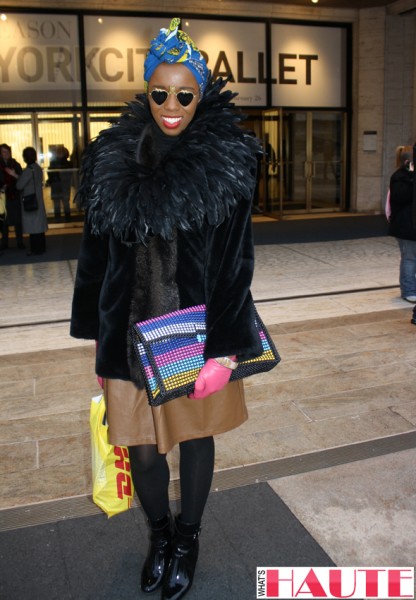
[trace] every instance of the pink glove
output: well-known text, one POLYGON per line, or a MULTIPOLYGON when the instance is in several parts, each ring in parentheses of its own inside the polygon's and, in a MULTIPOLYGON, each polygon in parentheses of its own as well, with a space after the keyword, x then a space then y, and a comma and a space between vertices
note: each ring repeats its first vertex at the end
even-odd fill
POLYGON ((195 383, 194 392, 189 395, 190 398, 195 399, 202 399, 224 388, 229 381, 232 373, 232 369, 221 365, 214 359, 208 359, 200 371, 195 383))

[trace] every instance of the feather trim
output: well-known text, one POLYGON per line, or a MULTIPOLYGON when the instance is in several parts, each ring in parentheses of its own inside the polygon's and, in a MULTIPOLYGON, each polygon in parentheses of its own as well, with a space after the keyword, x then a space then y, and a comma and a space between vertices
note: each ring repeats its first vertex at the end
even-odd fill
POLYGON ((160 151, 152 127, 153 122, 146 95, 138 95, 135 100, 129 103, 125 111, 109 129, 103 131, 86 149, 81 170, 82 182, 76 198, 79 206, 85 209, 93 234, 113 233, 116 238, 126 243, 145 242, 147 235, 160 235, 167 240, 172 239, 175 227, 185 231, 200 226, 205 222, 217 226, 228 216, 232 207, 241 199, 251 200, 255 183, 256 165, 256 153, 261 151, 258 140, 240 126, 244 116, 236 110, 232 100, 236 95, 229 91, 221 91, 227 82, 221 78, 214 82, 211 80, 190 124, 164 154, 160 151))

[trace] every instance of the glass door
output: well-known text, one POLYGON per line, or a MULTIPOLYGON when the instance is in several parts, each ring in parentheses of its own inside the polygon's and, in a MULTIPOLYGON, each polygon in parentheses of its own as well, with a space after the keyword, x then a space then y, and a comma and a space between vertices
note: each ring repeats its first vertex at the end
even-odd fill
POLYGON ((311 178, 310 201, 310 209, 317 211, 336 211, 345 208, 344 192, 345 188, 345 153, 344 149, 345 137, 344 133, 345 127, 344 123, 345 119, 344 114, 337 112, 312 112, 309 117, 311 122, 311 164, 310 168, 311 178))
POLYGON ((38 153, 38 161, 44 170, 44 179, 45 183, 44 198, 48 216, 50 216, 53 222, 70 222, 77 212, 74 202, 74 198, 78 185, 78 177, 81 131, 81 118, 79 114, 65 114, 41 113, 35 118, 38 153))
POLYGON ((310 153, 309 148, 309 133, 307 113, 303 112, 283 112, 281 133, 282 137, 280 144, 279 162, 282 173, 282 196, 280 209, 281 213, 308 212, 308 203, 310 191, 310 178, 311 174, 309 157, 310 153))
POLYGON ((263 141, 265 156, 263 163, 264 195, 263 212, 272 216, 281 217, 288 214, 341 211, 345 206, 345 118, 342 112, 322 111, 284 111, 279 108, 263 112, 263 141))
POLYGON ((73 216, 78 216, 73 200, 78 183, 78 170, 81 149, 80 145, 81 135, 81 114, 72 113, 32 113, 0 116, 0 139, 11 146, 13 157, 25 168, 21 153, 25 147, 32 146, 37 150, 38 162, 44 172, 44 199, 47 214, 51 221, 61 222, 71 220, 73 216))
POLYGON ((279 169, 279 152, 281 115, 280 111, 275 109, 264 111, 263 116, 263 151, 262 168, 263 198, 262 207, 263 213, 272 214, 276 212, 280 212, 281 202, 280 176, 279 169))

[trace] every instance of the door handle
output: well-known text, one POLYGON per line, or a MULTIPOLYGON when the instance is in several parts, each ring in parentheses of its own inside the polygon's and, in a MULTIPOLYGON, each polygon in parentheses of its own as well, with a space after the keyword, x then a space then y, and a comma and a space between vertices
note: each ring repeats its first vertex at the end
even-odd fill
POLYGON ((304 175, 305 179, 311 179, 316 176, 316 163, 313 161, 305 161, 304 164, 304 175))

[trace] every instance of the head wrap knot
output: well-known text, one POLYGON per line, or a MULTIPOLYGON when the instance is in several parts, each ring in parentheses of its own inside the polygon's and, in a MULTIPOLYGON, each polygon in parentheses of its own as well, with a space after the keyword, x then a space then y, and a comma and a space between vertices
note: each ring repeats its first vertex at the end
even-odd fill
POLYGON ((202 95, 208 79, 208 68, 206 62, 201 53, 187 33, 178 29, 180 18, 173 18, 168 29, 164 28, 160 29, 159 35, 151 41, 151 45, 144 64, 144 78, 146 87, 155 69, 163 62, 170 64, 181 63, 189 69, 196 79, 202 95))

